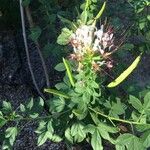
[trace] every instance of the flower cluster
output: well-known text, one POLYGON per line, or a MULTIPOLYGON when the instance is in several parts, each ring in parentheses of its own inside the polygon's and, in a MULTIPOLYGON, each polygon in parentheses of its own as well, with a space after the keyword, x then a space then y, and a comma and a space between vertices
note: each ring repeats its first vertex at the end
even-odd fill
MULTIPOLYGON (((76 60, 80 61, 84 56, 86 54, 90 51, 93 54, 98 54, 104 58, 103 56, 108 53, 112 51, 115 48, 114 43, 114 38, 112 30, 112 28, 109 28, 105 33, 104 28, 103 24, 100 29, 98 29, 94 26, 90 25, 84 25, 80 27, 76 30, 76 32, 72 34, 71 39, 71 44, 73 48, 74 52, 74 54, 70 55, 75 58, 75 57, 79 59, 76 60)), ((112 62, 112 60, 103 59, 102 61, 96 61, 98 62, 93 61, 92 63, 95 65, 101 66, 105 64, 108 68, 112 68, 113 67, 112 62)))

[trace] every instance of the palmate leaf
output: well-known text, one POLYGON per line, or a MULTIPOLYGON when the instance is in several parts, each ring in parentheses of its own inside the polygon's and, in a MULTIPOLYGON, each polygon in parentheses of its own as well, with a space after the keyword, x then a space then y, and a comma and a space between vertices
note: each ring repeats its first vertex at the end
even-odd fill
POLYGON ((53 112, 60 112, 64 109, 65 105, 65 100, 61 97, 57 99, 52 99, 54 100, 50 102, 50 110, 53 112))
POLYGON ((142 104, 140 100, 137 98, 131 95, 129 97, 129 103, 131 103, 134 108, 144 115, 149 115, 150 113, 150 92, 149 92, 145 95, 144 99, 144 103, 142 104))
POLYGON ((91 143, 93 150, 103 150, 102 141, 101 136, 98 129, 95 129, 94 133, 92 134, 91 143))
POLYGON ((150 130, 149 130, 145 132, 144 132, 141 138, 142 140, 142 142, 145 148, 149 148, 150 146, 150 130))
MULTIPOLYGON (((128 134, 123 134, 118 137, 116 143, 116 145, 118 145, 122 147, 124 146, 129 150, 145 150, 144 146, 143 145, 141 140, 137 137, 131 134, 127 133, 128 134)), ((119 150, 119 146, 118 149, 116 150, 119 150)))
POLYGON ((89 124, 84 127, 84 132, 87 133, 93 134, 95 131, 95 126, 93 124, 89 124))
POLYGON ((81 142, 85 139, 86 135, 86 133, 84 131, 84 126, 80 123, 74 123, 71 128, 71 135, 73 138, 75 143, 76 142, 81 142))
POLYGON ((139 63, 140 62, 142 53, 134 60, 134 61, 121 75, 112 82, 107 85, 108 88, 112 88, 115 87, 125 80, 133 71, 137 66, 139 63))
POLYGON ((68 141, 73 144, 73 136, 71 134, 71 129, 69 128, 68 127, 65 131, 65 136, 68 141))
POLYGON ((18 131, 17 127, 9 127, 6 131, 5 137, 9 139, 9 142, 12 147, 15 140, 18 133, 18 131))
POLYGON ((103 129, 104 130, 110 133, 115 133, 119 132, 119 129, 115 127, 113 127, 101 122, 98 126, 98 129, 101 130, 103 129))
POLYGON ((140 112, 141 112, 141 111, 143 108, 143 106, 140 100, 134 96, 130 95, 129 98, 129 102, 134 108, 140 112))
POLYGON ((111 107, 110 106, 109 110, 110 108, 109 115, 114 117, 119 118, 119 115, 121 115, 125 113, 126 106, 122 103, 121 102, 119 98, 115 98, 117 99, 117 102, 112 102, 112 106, 110 103, 111 107))

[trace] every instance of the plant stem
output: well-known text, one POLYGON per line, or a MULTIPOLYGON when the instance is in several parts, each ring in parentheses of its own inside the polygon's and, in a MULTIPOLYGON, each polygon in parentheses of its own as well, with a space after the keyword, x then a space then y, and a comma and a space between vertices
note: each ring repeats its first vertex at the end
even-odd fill
MULTIPOLYGON (((46 80, 47 88, 50 88, 50 83, 47 69, 44 59, 42 53, 40 49, 40 45, 38 41, 35 42, 35 43, 39 56, 41 60, 42 65, 44 72, 46 80)), ((26 6, 25 9, 26 15, 31 29, 32 28, 34 27, 34 23, 32 18, 30 10, 28 6, 26 6)))
POLYGON ((131 121, 117 118, 111 117, 102 113, 97 111, 90 107, 89 108, 89 109, 97 114, 98 114, 110 120, 112 120, 125 123, 130 124, 134 125, 132 124, 137 125, 145 125, 150 126, 150 124, 146 124, 138 122, 131 121))
POLYGON ((20 11, 21 17, 22 31, 24 43, 26 53, 27 59, 28 64, 31 75, 33 82, 34 85, 37 91, 42 98, 45 99, 45 97, 41 91, 40 90, 36 82, 32 68, 30 58, 28 46, 26 32, 25 27, 24 10, 22 4, 22 0, 18 1, 20 2, 20 11))
MULTIPOLYGON (((27 121, 38 120, 42 120, 49 119, 57 115, 57 113, 54 113, 54 114, 46 116, 34 118, 26 117, 27 118, 22 118, 11 120, 14 121, 27 121)), ((61 113, 59 113, 59 117, 60 116, 70 111, 71 109, 68 110, 61 113)))

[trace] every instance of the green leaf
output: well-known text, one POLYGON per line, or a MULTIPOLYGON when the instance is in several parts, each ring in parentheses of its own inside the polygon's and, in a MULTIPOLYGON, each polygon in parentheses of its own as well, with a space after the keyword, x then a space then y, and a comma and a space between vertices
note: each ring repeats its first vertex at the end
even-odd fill
POLYGON ((84 131, 85 133, 89 133, 93 134, 95 130, 95 126, 93 124, 89 124, 84 127, 84 131))
POLYGON ((140 112, 143 108, 143 106, 140 100, 134 96, 130 95, 129 98, 129 102, 134 108, 140 112))
POLYGON ((31 110, 33 106, 33 98, 31 98, 31 99, 27 106, 28 109, 31 110))
POLYGON ((92 2, 97 3, 97 0, 92 0, 92 2))
POLYGON ((81 109, 73 109, 73 111, 72 111, 75 116, 80 120, 82 120, 87 116, 88 112, 81 109))
POLYGON ((9 142, 12 147, 15 140, 18 133, 18 131, 17 127, 9 127, 6 131, 5 137, 8 138, 9 138, 9 142))
POLYGON ((150 15, 147 15, 147 18, 150 22, 150 15))
POLYGON ((12 108, 11 103, 4 101, 3 102, 3 107, 4 111, 9 112, 13 111, 12 110, 12 108))
POLYGON ((49 136, 49 134, 52 134, 50 133, 48 131, 43 133, 38 137, 38 146, 40 146, 44 144, 47 140, 49 136))
POLYGON ((137 125, 135 126, 137 131, 142 132, 149 130, 150 130, 150 125, 148 124, 144 124, 146 125, 137 125))
POLYGON ((72 74, 70 65, 68 61, 67 60, 63 58, 63 62, 65 66, 67 73, 68 76, 71 84, 74 88, 75 82, 74 84, 74 79, 72 74))
POLYGON ((149 130, 144 133, 143 134, 141 138, 142 140, 142 142, 145 148, 149 148, 150 146, 150 130, 149 130))
POLYGON ((150 109, 150 92, 149 92, 145 95, 144 99, 144 103, 143 106, 145 111, 149 109, 150 109))
POLYGON ((108 88, 112 88, 115 87, 125 80, 133 71, 137 66, 139 63, 140 62, 142 53, 134 60, 134 61, 121 75, 112 82, 107 85, 108 88))
POLYGON ((40 134, 44 131, 45 131, 47 122, 46 122, 42 120, 42 121, 39 122, 39 126, 38 127, 35 131, 35 133, 40 134))
POLYGON ((26 109, 24 105, 22 104, 20 104, 20 108, 21 112, 25 112, 26 109))
POLYGON ((125 147, 129 150, 144 150, 143 144, 142 144, 141 140, 137 137, 131 134, 127 133, 128 134, 123 134, 118 137, 116 143, 118 145, 123 146, 127 146, 125 147))
POLYGON ((79 123, 76 123, 72 125, 71 130, 71 134, 74 138, 75 142, 81 142, 85 139, 86 135, 83 129, 84 129, 84 126, 83 125, 79 123))
POLYGON ((65 136, 68 141, 73 144, 73 136, 71 134, 71 129, 69 128, 68 127, 65 131, 65 136))
POLYGON ((81 15, 80 18, 82 23, 85 24, 86 24, 88 16, 88 12, 85 10, 84 10, 81 15))
POLYGON ((84 92, 82 97, 83 101, 87 104, 89 104, 91 99, 91 95, 87 92, 84 92))
POLYGON ((110 108, 109 115, 117 118, 120 116, 118 115, 121 115, 125 113, 125 109, 126 109, 125 105, 121 103, 120 99, 116 98, 117 99, 117 103, 113 102, 112 103, 111 107, 110 108))
POLYGON ((59 99, 55 99, 51 102, 50 103, 50 108, 52 112, 61 112, 65 107, 65 100, 64 99, 60 97, 59 99))
POLYGON ((54 86, 58 89, 56 90, 62 90, 60 89, 64 90, 68 89, 68 85, 64 84, 66 83, 60 82, 62 83, 58 83, 54 86))
POLYGON ((43 107, 44 105, 44 100, 40 97, 39 105, 43 107))
POLYGON ((124 146, 119 145, 115 145, 116 150, 126 150, 125 146, 123 145, 124 146))
POLYGON ((50 93, 64 98, 69 99, 71 98, 66 94, 62 92, 52 89, 44 89, 44 92, 50 93))
POLYGON ((128 43, 124 44, 121 48, 121 49, 126 50, 132 50, 134 47, 134 45, 130 43, 128 43))
POLYGON ((55 66, 55 70, 56 70, 60 72, 67 70, 66 69, 64 65, 64 63, 60 63, 55 66))
POLYGON ((52 135, 54 133, 53 124, 52 126, 52 121, 49 121, 47 124, 47 129, 52 135))
POLYGON ((57 39, 57 43, 60 45, 66 45, 70 42, 70 38, 73 32, 67 28, 63 28, 61 33, 58 37, 57 39))
POLYGON ((75 24, 71 21, 59 15, 58 16, 58 17, 61 21, 63 23, 66 25, 67 25, 71 28, 76 29, 77 28, 75 24))
POLYGON ((115 128, 116 127, 109 126, 106 124, 102 123, 98 125, 97 129, 98 129, 100 134, 102 138, 107 140, 111 142, 113 144, 114 144, 114 140, 110 137, 109 133, 115 133, 119 132, 119 129, 115 128))
POLYGON ((108 132, 111 133, 115 133, 119 132, 119 129, 115 127, 110 126, 104 123, 100 122, 98 125, 98 129, 100 130, 103 129, 103 130, 108 132))
POLYGON ((146 22, 141 22, 139 23, 139 27, 142 31, 145 27, 146 25, 146 22))
POLYGON ((63 139, 59 136, 55 134, 50 137, 52 138, 48 138, 52 141, 55 142, 57 142, 57 143, 62 141, 63 139))
POLYGON ((40 115, 37 113, 32 113, 34 114, 30 114, 29 116, 34 119, 38 117, 40 115))
POLYGON ((91 85, 90 83, 91 87, 92 87, 96 89, 99 89, 99 84, 94 81, 91 81, 91 85))
POLYGON ((38 27, 35 27, 30 29, 31 33, 29 36, 33 41, 37 41, 40 36, 42 32, 40 27, 36 26, 38 27))
POLYGON ((95 129, 94 133, 92 134, 91 143, 93 150, 103 150, 102 142, 100 134, 98 130, 99 129, 95 129))
POLYGON ((98 120, 98 115, 94 113, 90 113, 92 119, 97 126, 100 122, 99 118, 98 120))
POLYGON ((4 116, 0 116, 0 128, 4 126, 7 122, 7 120, 2 117, 4 116))
POLYGON ((8 128, 7 128, 5 137, 7 138, 11 137, 14 133, 17 133, 17 128, 15 127, 10 127, 8 128))

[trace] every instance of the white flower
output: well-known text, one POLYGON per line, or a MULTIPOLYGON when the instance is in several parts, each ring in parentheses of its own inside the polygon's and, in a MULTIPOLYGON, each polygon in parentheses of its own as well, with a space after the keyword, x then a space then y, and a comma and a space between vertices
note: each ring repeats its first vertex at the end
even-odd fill
POLYGON ((103 33, 103 26, 102 24, 101 29, 99 29, 99 30, 95 32, 95 34, 100 41, 101 41, 104 31, 103 33))
POLYGON ((90 25, 84 25, 80 27, 76 30, 76 32, 72 34, 71 39, 72 42, 71 43, 73 47, 74 51, 74 53, 78 53, 82 55, 84 55, 87 51, 88 47, 89 48, 94 51, 93 52, 97 51, 101 53, 102 55, 106 52, 105 51, 107 47, 110 51, 113 46, 114 46, 113 41, 114 43, 113 35, 112 31, 110 31, 104 32, 104 28, 103 24, 99 30, 97 28, 90 25))

